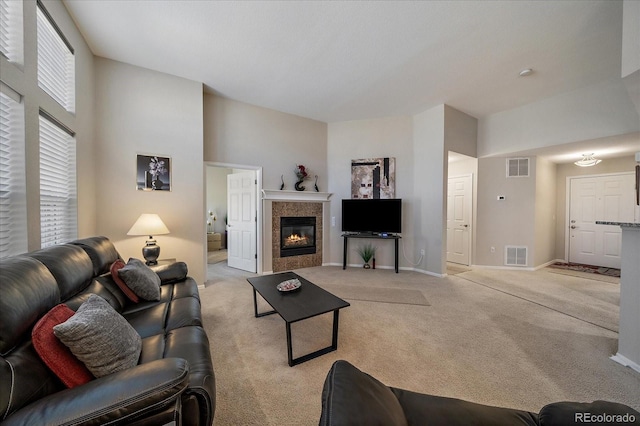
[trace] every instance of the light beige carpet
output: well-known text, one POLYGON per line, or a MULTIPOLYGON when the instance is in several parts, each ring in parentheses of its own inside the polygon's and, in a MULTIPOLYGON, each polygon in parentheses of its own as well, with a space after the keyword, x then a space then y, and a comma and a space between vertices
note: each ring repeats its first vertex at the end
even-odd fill
MULTIPOLYGON (((351 300, 351 306, 340 311, 338 350, 294 367, 287 366, 285 323, 277 314, 254 319, 251 287, 245 280, 248 275, 217 264, 209 266, 211 279, 201 291, 204 324, 210 339, 218 392, 214 425, 317 425, 320 413, 322 385, 332 362, 343 358, 387 384, 416 391, 465 399, 481 403, 538 411, 547 403, 563 400, 589 401, 603 399, 621 402, 640 410, 640 374, 609 360, 617 348, 617 333, 602 326, 586 312, 583 318, 562 312, 562 306, 544 306, 549 300, 527 300, 538 296, 535 287, 547 289, 576 311, 581 304, 599 303, 611 311, 612 323, 617 315, 615 296, 606 288, 591 288, 596 281, 539 271, 519 275, 497 271, 472 271, 444 278, 403 271, 398 274, 388 270, 365 271, 358 268, 320 267, 297 270, 299 274, 319 285, 368 286, 372 288, 399 288, 418 291, 432 306, 351 300)), ((293 324, 294 357, 329 345, 331 337, 331 314, 293 324)), ((269 307, 262 301, 259 308, 265 311, 269 307)))
POLYGON ((207 254, 207 263, 210 264, 214 264, 220 262, 226 261, 228 257, 227 250, 225 249, 220 249, 222 250, 209 251, 207 254))

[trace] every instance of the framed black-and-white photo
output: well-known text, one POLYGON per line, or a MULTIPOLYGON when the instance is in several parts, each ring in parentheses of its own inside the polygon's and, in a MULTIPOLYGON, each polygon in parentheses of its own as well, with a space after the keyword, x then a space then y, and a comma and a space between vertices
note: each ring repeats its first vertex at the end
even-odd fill
POLYGON ((167 157, 152 155, 143 155, 137 154, 137 189, 148 191, 171 191, 171 158, 167 157))

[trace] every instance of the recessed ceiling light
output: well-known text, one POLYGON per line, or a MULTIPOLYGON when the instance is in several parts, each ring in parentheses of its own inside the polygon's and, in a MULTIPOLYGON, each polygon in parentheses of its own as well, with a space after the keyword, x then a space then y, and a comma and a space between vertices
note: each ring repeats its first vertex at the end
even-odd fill
POLYGON ((519 76, 524 77, 529 76, 533 73, 533 69, 529 68, 525 69, 524 68, 521 72, 520 70, 519 76))

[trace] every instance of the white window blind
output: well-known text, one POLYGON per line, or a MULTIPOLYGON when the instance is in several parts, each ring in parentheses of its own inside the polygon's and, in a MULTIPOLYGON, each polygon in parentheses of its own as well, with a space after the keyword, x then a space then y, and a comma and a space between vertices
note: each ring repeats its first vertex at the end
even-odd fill
POLYGON ((24 108, 20 101, 20 96, 5 85, 0 83, 0 258, 27 252, 26 192, 25 167, 24 108))
POLYGON ((69 112, 75 112, 75 61, 73 49, 41 3, 38 0, 37 15, 37 70, 39 86, 69 112))
POLYGON ((73 133, 41 111, 40 118, 40 202, 41 244, 42 248, 67 242, 77 238, 77 200, 76 177, 76 145, 73 133))
POLYGON ((22 8, 23 2, 14 0, 0 0, 0 53, 6 57, 10 62, 19 63, 23 63, 23 27, 22 8))

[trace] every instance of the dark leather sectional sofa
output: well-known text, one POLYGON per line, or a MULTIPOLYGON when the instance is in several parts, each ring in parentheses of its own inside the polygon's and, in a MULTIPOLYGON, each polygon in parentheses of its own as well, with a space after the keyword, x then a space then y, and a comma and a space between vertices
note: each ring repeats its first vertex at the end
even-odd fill
POLYGON ((319 426, 409 426, 414 425, 447 426, 564 426, 589 424, 594 426, 611 425, 640 425, 640 413, 625 405, 606 401, 595 401, 590 403, 568 402, 559 402, 548 404, 538 413, 479 404, 463 400, 419 393, 387 386, 343 359, 334 363, 327 375, 322 394, 322 410, 319 426))
POLYGON ((161 301, 132 303, 115 283, 110 273, 110 265, 120 257, 113 244, 106 237, 92 237, 1 260, 0 267, 0 425, 95 424, 162 425, 166 424, 212 425, 215 406, 215 380, 208 339, 202 326, 200 301, 196 282, 187 275, 187 266, 182 262, 154 267, 161 280, 161 301), (31 332, 37 321, 57 304, 63 303, 75 311, 92 293, 101 296, 138 332, 143 342, 138 365, 67 389, 38 356, 31 339, 31 332))

